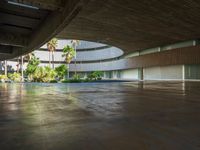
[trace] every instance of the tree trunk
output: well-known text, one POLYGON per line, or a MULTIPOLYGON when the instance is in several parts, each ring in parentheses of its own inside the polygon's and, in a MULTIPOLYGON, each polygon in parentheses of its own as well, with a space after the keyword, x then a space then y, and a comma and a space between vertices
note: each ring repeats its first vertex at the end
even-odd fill
POLYGON ((52 67, 54 70, 54 51, 52 51, 52 67))
POLYGON ((77 58, 76 50, 76 46, 74 47, 75 51, 75 77, 77 73, 76 64, 76 56, 77 58))
POLYGON ((49 50, 49 68, 51 65, 51 59, 50 54, 51 52, 49 50))
POLYGON ((67 73, 67 77, 69 80, 69 63, 68 66, 67 73))

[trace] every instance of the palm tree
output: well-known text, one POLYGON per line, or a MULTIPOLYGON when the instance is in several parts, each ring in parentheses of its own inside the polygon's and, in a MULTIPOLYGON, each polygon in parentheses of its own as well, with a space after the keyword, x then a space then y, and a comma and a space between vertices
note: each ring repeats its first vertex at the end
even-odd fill
POLYGON ((72 47, 68 45, 63 48, 63 53, 62 57, 65 57, 65 60, 68 65, 68 80, 69 78, 69 65, 73 58, 74 58, 75 54, 75 49, 72 47))
POLYGON ((31 59, 34 55, 34 53, 29 53, 25 55, 24 56, 24 61, 29 62, 30 59, 31 61, 31 59))
POLYGON ((51 39, 47 44, 47 47, 49 51, 49 67, 51 65, 50 56, 51 52, 52 54, 52 68, 54 68, 54 53, 56 49, 58 41, 56 38, 51 39))
POLYGON ((76 55, 77 57, 76 52, 76 48, 80 43, 80 41, 78 40, 72 40, 71 42, 73 49, 74 47, 75 53, 75 58, 74 56, 75 60, 75 76, 77 71, 76 70, 76 55))

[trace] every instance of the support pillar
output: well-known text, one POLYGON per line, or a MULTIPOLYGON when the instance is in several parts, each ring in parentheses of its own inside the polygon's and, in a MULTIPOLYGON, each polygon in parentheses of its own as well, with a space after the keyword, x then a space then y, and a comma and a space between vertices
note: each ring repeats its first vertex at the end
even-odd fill
POLYGON ((143 68, 142 66, 142 68, 138 68, 138 78, 139 80, 143 80, 144 79, 143 68))
POLYGON ((24 75, 23 64, 24 64, 23 60, 23 56, 21 56, 21 81, 24 82, 24 75))
POLYGON ((6 77, 7 75, 7 60, 5 60, 4 63, 5 67, 4 65, 4 73, 6 77))

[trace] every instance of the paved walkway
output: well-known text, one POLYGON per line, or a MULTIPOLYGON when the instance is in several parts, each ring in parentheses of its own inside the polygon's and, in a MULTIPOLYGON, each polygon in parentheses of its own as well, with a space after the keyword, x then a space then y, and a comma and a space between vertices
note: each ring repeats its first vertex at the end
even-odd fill
POLYGON ((103 83, 53 84, 0 84, 0 149, 3 150, 160 150, 200 150, 200 82, 187 82, 185 83, 176 81, 172 82, 155 82, 151 82, 103 83))

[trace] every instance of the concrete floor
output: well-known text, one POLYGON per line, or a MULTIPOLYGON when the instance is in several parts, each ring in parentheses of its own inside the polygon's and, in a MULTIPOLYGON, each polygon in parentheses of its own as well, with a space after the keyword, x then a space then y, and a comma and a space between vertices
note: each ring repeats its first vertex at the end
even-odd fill
POLYGON ((173 82, 150 82, 140 83, 136 82, 122 83, 94 83, 72 84, 0 84, 0 150, 147 150, 169 150, 200 150, 200 82, 181 82, 175 81, 173 82))

